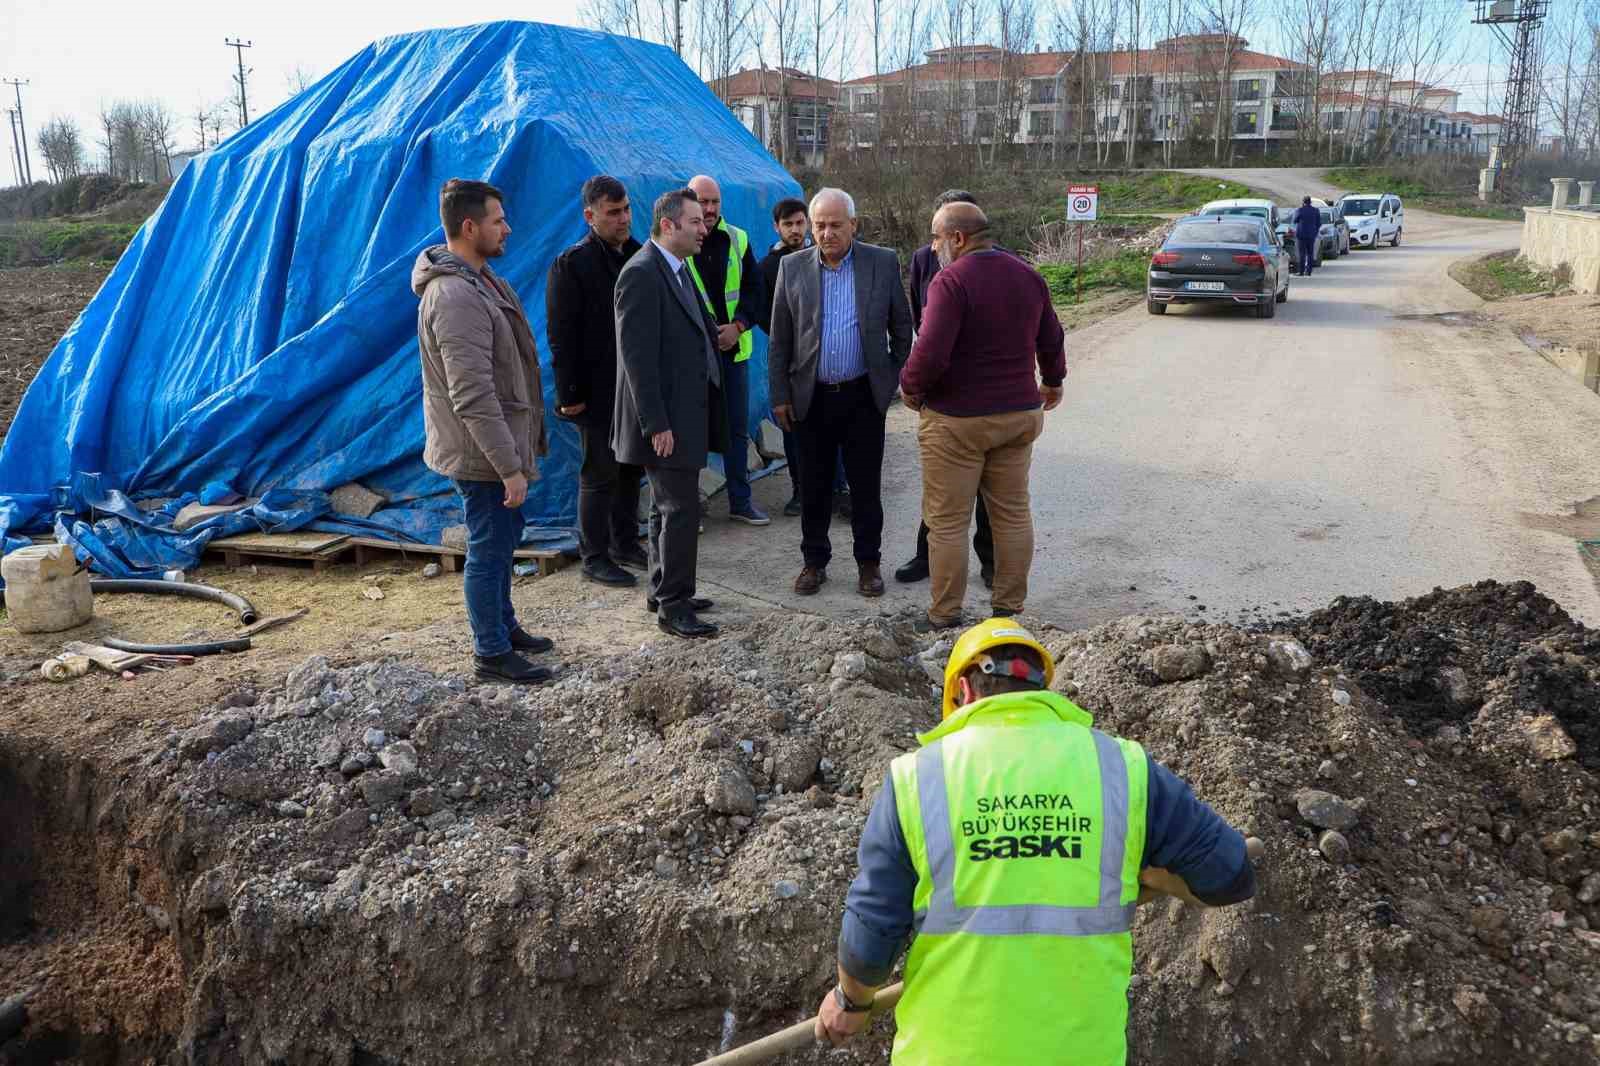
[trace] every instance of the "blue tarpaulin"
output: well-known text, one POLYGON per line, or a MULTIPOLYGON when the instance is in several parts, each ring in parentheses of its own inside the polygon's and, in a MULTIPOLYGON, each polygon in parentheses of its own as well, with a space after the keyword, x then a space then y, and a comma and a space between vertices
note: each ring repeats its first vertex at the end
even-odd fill
MULTIPOLYGON (((555 255, 586 232, 577 195, 584 179, 604 171, 624 181, 634 205, 634 236, 646 239, 654 196, 702 172, 720 180, 725 215, 765 247, 772 204, 800 187, 669 49, 633 39, 535 23, 502 22, 388 38, 372 44, 311 87, 191 162, 30 385, 0 452, 0 535, 12 549, 20 532, 56 530, 106 572, 129 573, 193 564, 208 538, 249 529, 340 529, 436 543, 442 527, 461 521, 457 497, 421 461, 424 434, 411 265, 421 248, 444 240, 437 213, 437 189, 451 176, 487 180, 504 190, 513 233, 494 269, 518 289, 540 343, 547 411, 553 411, 554 380, 544 337, 544 282, 555 255), (141 516, 130 500, 215 498, 220 494, 262 498, 255 508, 180 535, 170 530, 175 507, 141 516), (364 522, 331 514, 326 492, 355 481, 384 496, 385 505, 364 522)), ((569 527, 574 519, 579 446, 571 426, 549 417, 551 452, 523 510, 531 524, 569 527)), ((765 339, 758 331, 751 370, 751 426, 766 415, 765 339)))

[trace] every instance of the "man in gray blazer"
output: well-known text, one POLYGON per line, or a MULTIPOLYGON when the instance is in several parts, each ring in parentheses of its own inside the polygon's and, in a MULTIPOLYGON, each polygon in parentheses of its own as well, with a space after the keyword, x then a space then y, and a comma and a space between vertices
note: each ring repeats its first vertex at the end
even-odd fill
POLYGON ((718 627, 699 619, 696 612, 711 607, 711 601, 694 597, 700 514, 698 476, 710 450, 723 448, 727 434, 720 393, 721 363, 711 343, 715 335, 684 263, 700 248, 706 232, 701 208, 692 190, 678 189, 662 194, 654 204, 651 239, 621 269, 614 292, 618 362, 612 444, 618 463, 644 466, 652 491, 648 546, 649 579, 646 608, 657 613, 660 629, 681 637, 710 637, 718 627))
POLYGON ((895 251, 855 240, 856 223, 853 199, 840 189, 824 188, 810 202, 814 247, 785 257, 779 267, 772 309, 769 351, 769 386, 774 415, 781 427, 794 432, 801 455, 801 506, 803 567, 793 586, 796 594, 813 595, 827 579, 834 457, 841 454, 853 504, 851 521, 860 595, 872 598, 884 593, 879 561, 883 521, 881 481, 886 415, 912 344, 912 318, 895 251))

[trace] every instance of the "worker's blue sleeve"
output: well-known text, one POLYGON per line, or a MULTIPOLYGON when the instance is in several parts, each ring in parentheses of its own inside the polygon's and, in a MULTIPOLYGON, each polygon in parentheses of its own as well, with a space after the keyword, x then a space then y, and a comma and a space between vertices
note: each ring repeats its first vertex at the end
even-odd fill
POLYGON ((1161 867, 1182 878, 1196 898, 1209 905, 1219 906, 1240 902, 1254 896, 1255 880, 1242 835, 1194 795, 1188 784, 1148 756, 1147 827, 1142 867, 1161 867))
POLYGON ((864 984, 872 986, 884 985, 913 927, 913 897, 918 879, 900 825, 892 780, 887 773, 868 816, 858 850, 859 870, 847 893, 838 946, 838 961, 844 972, 864 984))

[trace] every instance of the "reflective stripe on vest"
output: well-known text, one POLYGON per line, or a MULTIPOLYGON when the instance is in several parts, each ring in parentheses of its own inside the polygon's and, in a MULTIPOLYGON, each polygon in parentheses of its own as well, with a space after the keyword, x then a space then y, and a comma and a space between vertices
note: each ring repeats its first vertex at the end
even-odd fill
MULTIPOLYGON (((728 234, 730 238, 724 297, 728 317, 731 323, 738 308, 742 282, 742 264, 749 245, 747 234, 741 229, 726 222, 726 218, 720 218, 716 228, 728 234)), ((688 265, 694 282, 708 311, 715 321, 715 312, 706 289, 691 256, 688 265)), ((751 358, 753 339, 749 330, 743 330, 740 335, 735 362, 742 362, 751 358)))
POLYGON ((914 915, 914 926, 919 933, 934 934, 965 933, 996 936, 1037 934, 1063 936, 1091 936, 1124 933, 1131 931, 1136 905, 1121 903, 1123 870, 1127 841, 1129 793, 1127 768, 1117 742, 1097 729, 1092 731, 1100 771, 1102 835, 1099 904, 1093 908, 1037 904, 957 908, 954 899, 955 849, 951 832, 942 739, 922 748, 917 755, 917 787, 926 856, 933 892, 927 910, 914 915))

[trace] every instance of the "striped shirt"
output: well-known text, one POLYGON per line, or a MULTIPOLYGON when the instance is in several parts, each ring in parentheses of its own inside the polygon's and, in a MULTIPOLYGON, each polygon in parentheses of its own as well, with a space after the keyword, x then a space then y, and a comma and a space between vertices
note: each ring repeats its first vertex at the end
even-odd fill
POLYGON ((823 383, 834 384, 861 377, 867 373, 860 337, 855 294, 852 244, 837 269, 828 267, 819 253, 822 304, 821 313, 822 337, 818 380, 823 383))

